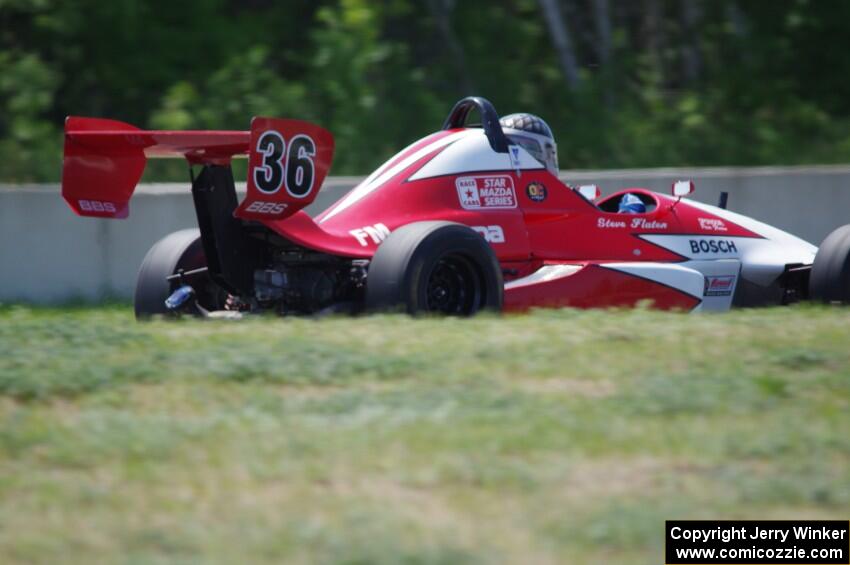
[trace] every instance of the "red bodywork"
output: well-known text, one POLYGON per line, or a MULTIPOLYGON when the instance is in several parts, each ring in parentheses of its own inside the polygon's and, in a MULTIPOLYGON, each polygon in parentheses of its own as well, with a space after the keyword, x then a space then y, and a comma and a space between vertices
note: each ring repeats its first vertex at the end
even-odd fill
POLYGON ((690 310, 700 304, 703 295, 605 265, 677 263, 687 258, 642 237, 648 235, 717 236, 720 228, 724 237, 759 238, 758 234, 675 198, 633 187, 593 203, 541 167, 513 165, 506 154, 499 156, 477 141, 481 130, 457 128, 440 131, 419 141, 399 153, 345 197, 314 220, 301 209, 313 201, 331 165, 334 139, 325 129, 302 121, 254 118, 250 132, 218 131, 191 132, 143 131, 117 121, 70 117, 66 123, 62 192, 66 201, 79 215, 116 218, 126 217, 129 201, 149 157, 184 157, 192 164, 228 164, 233 156, 250 155, 247 195, 235 213, 238 218, 257 221, 302 247, 336 256, 369 259, 390 232, 413 221, 448 220, 473 227, 490 242, 505 272, 505 310, 520 310, 538 306, 628 306, 650 298, 657 307, 690 310), (625 191, 640 195, 651 205, 648 213, 629 216, 604 210, 625 191), (302 141, 292 161, 286 151, 298 136, 302 141), (279 175, 296 166, 304 167, 279 182, 279 175), (535 279, 534 273, 552 273, 535 279), (555 265, 575 266, 558 270, 555 265))

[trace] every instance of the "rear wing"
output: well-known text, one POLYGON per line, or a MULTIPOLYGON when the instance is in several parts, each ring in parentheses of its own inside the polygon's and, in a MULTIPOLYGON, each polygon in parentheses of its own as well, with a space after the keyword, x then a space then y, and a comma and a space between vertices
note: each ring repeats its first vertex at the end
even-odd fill
POLYGON ((144 171, 148 158, 185 158, 190 165, 208 165, 229 166, 233 157, 250 156, 246 197, 234 213, 245 219, 280 220, 293 214, 313 201, 331 165, 334 147, 333 137, 328 131, 308 122, 267 118, 253 118, 250 131, 147 131, 119 121, 94 118, 70 117, 66 119, 62 181, 62 196, 77 215, 107 218, 125 218, 128 214, 129 201, 144 171))

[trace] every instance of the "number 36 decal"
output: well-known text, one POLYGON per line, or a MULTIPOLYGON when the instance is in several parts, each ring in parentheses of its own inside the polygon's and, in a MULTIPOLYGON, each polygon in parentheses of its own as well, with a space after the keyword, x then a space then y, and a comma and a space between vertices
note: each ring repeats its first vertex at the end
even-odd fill
POLYGON ((313 159, 316 154, 316 144, 310 136, 302 134, 295 135, 289 142, 277 130, 267 130, 260 135, 257 142, 256 151, 261 157, 261 164, 255 166, 252 172, 254 184, 258 190, 266 194, 275 194, 284 185, 288 194, 295 198, 305 198, 313 191, 315 177, 315 167, 313 159))

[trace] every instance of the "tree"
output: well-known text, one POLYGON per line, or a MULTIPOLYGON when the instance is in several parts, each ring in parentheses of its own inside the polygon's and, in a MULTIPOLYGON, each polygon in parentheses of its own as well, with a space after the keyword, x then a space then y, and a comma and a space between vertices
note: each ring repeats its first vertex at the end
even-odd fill
POLYGON ((592 0, 595 27, 596 29, 596 42, 599 59, 601 64, 605 65, 610 59, 612 47, 612 30, 610 13, 608 0, 592 0))
POLYGON ((451 17, 455 4, 454 0, 428 0, 428 5, 436 23, 437 28, 451 55, 452 62, 456 69, 457 78, 462 85, 465 92, 474 92, 475 88, 466 61, 466 56, 463 46, 452 28, 451 17))
POLYGON ((682 51, 683 73, 687 82, 691 83, 695 82, 700 78, 702 63, 699 44, 700 32, 700 11, 699 0, 681 0, 681 9, 682 31, 684 35, 682 43, 682 51))
POLYGON ((541 12, 546 24, 561 67, 564 78, 571 89, 575 89, 580 81, 577 62, 570 34, 568 29, 564 22, 558 5, 557 0, 538 0, 541 12))

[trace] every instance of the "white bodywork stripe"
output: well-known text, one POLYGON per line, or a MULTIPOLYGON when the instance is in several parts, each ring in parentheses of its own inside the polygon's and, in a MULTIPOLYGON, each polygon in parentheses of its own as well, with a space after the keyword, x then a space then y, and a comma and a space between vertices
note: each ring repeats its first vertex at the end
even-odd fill
POLYGON ((767 239, 749 239, 740 250, 742 264, 741 277, 762 286, 771 285, 784 271, 785 265, 798 263, 806 265, 813 263, 818 248, 802 239, 764 223, 740 214, 717 207, 688 199, 688 204, 743 227, 767 239))
MULTIPOLYGON (((480 171, 509 171, 514 169, 510 157, 507 153, 496 153, 489 144, 487 137, 481 129, 468 130, 469 135, 435 157, 410 177, 410 181, 442 176, 480 171)), ((519 165, 521 170, 544 169, 543 165, 521 147, 519 147, 518 158, 519 165)))
POLYGON ((583 268, 581 265, 567 265, 547 265, 542 267, 530 275, 507 283, 504 286, 505 290, 525 286, 536 284, 570 276, 583 268))
POLYGON ((378 169, 352 190, 341 200, 321 219, 322 223, 358 202, 405 169, 432 152, 451 144, 473 133, 476 130, 464 130, 441 138, 433 143, 426 145, 391 167, 386 166, 395 159, 390 159, 386 164, 378 169))
MULTIPOLYGON (((626 262, 622 263, 614 263, 596 264, 596 266, 634 276, 664 285, 673 288, 698 300, 700 304, 694 310, 699 309, 702 304, 705 280, 703 274, 693 269, 676 264, 649 262, 626 262)), ((530 275, 504 284, 505 291, 513 289, 547 282, 568 277, 587 267, 587 265, 579 265, 562 264, 558 265, 545 265, 530 275)))
POLYGON ((763 236, 763 238, 716 235, 688 235, 642 234, 638 237, 688 258, 696 260, 717 259, 740 259, 742 264, 741 277, 762 286, 770 285, 784 270, 786 264, 811 264, 817 251, 816 247, 790 234, 744 216, 705 204, 688 201, 692 205, 763 236), (696 253, 691 246, 691 241, 712 245, 716 248, 709 252, 703 245, 696 253), (728 252, 728 242, 734 243, 735 248, 734 252, 728 252), (726 253, 716 247, 718 243, 727 248, 726 253))
POLYGON ((771 241, 759 238, 717 235, 639 234, 640 238, 687 258, 696 260, 715 259, 735 259, 746 256, 751 250, 760 246, 771 245, 771 241), (696 243, 698 251, 694 252, 691 241, 696 243), (703 243, 703 247, 698 246, 703 243))
POLYGON ((688 204, 712 214, 730 222, 737 224, 772 241, 776 242, 785 246, 792 246, 802 254, 806 256, 811 253, 812 258, 817 251, 817 247, 800 238, 769 225, 740 214, 724 209, 697 201, 686 199, 688 204))
POLYGON ((611 263, 599 264, 600 267, 617 271, 642 278, 674 288, 693 297, 701 302, 704 289, 704 278, 703 274, 695 270, 675 264, 648 262, 628 262, 626 263, 611 263))
POLYGON ((787 245, 768 239, 717 235, 713 236, 642 234, 639 237, 689 259, 698 260, 739 259, 742 264, 742 277, 763 286, 771 284, 784 270, 786 263, 810 263, 814 255, 792 245, 787 245), (722 242, 725 249, 729 249, 730 241, 735 247, 735 252, 708 251, 704 251, 705 247, 700 248, 699 252, 694 253, 691 246, 691 241, 710 245, 722 242))

